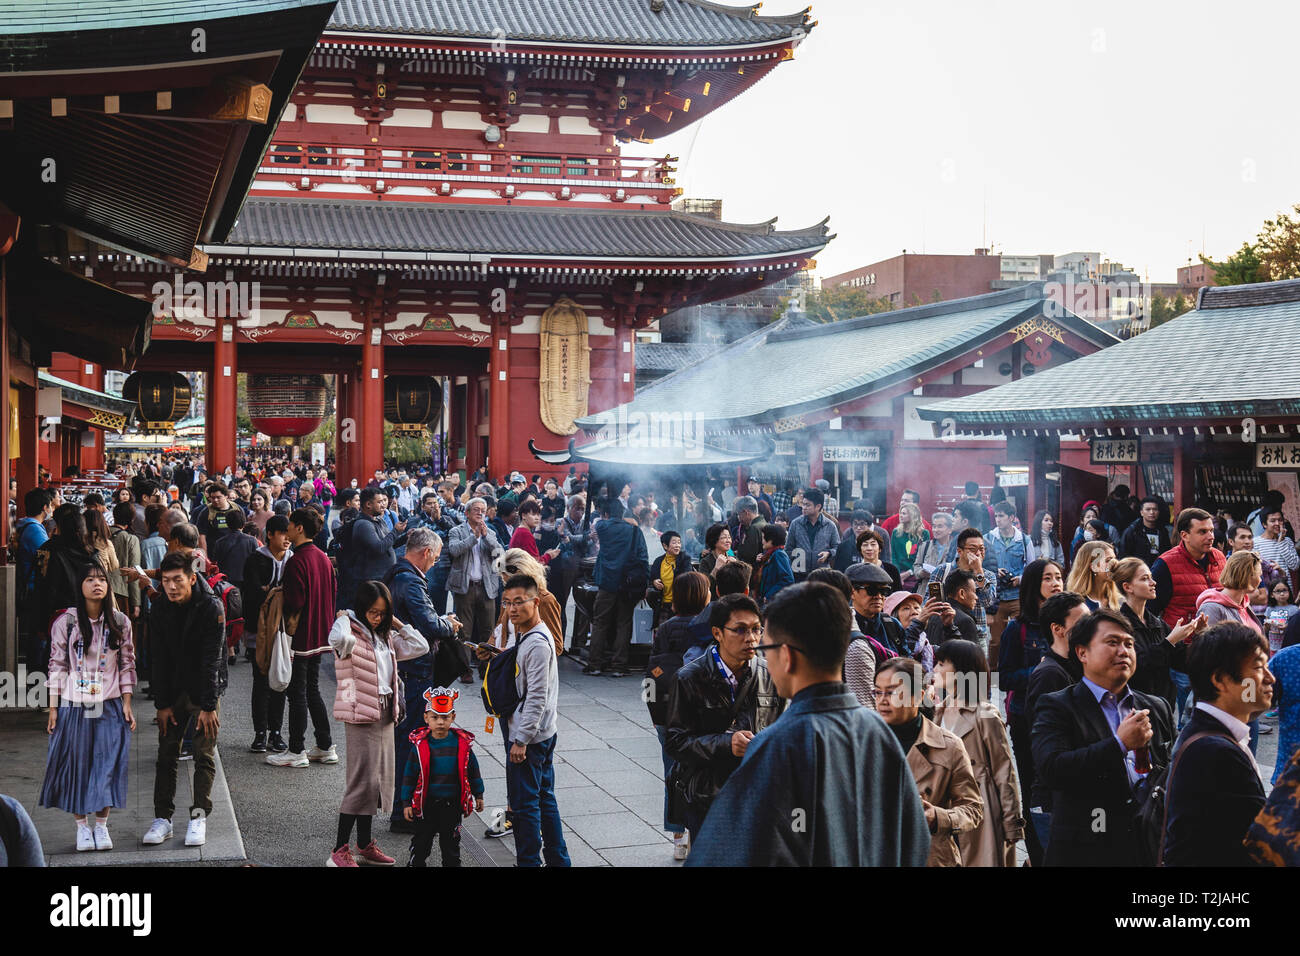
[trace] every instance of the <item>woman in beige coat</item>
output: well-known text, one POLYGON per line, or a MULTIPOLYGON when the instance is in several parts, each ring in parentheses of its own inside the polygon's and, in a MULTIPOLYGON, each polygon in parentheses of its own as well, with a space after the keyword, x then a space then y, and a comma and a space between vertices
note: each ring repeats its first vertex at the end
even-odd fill
POLYGON ((976 829, 959 835, 957 840, 964 867, 1014 867, 1016 863, 1016 844, 1023 837, 1024 825, 1017 772, 1007 732, 996 707, 988 700, 990 681, 987 659, 978 644, 964 640, 951 640, 935 650, 934 686, 940 697, 935 718, 939 725, 961 739, 970 760, 984 806, 983 820, 976 829))
POLYGON ((978 829, 984 815, 983 803, 970 760, 959 738, 926 718, 920 712, 924 678, 921 664, 909 658, 894 658, 882 664, 876 674, 877 711, 897 737, 906 754, 908 765, 916 782, 931 835, 931 844, 927 867, 961 867, 963 863, 957 840, 978 829))

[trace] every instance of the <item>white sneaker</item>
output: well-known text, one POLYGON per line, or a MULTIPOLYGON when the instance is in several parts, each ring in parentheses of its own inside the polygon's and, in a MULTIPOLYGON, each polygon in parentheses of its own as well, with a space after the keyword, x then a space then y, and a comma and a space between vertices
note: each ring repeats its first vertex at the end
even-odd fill
POLYGON ((324 764, 337 764, 339 761, 336 745, 331 745, 326 751, 314 746, 306 753, 307 759, 312 762, 318 762, 324 764))
POLYGON ((93 831, 94 850, 102 851, 112 850, 113 844, 106 823, 96 822, 93 831))
POLYGON ((687 858, 689 851, 689 835, 685 833, 682 836, 674 838, 673 860, 682 861, 687 858))
POLYGON ((146 845, 159 845, 173 837, 173 828, 170 820, 156 817, 141 841, 146 845))
POLYGON ((86 823, 78 823, 76 826, 76 852, 92 851, 96 849, 95 841, 90 826, 86 823))
POLYGON ((308 767, 310 763, 306 752, 298 753, 287 751, 279 754, 269 753, 265 758, 265 762, 270 765, 282 767, 303 768, 308 767))
POLYGON ((206 842, 206 817, 204 811, 195 808, 192 812, 192 817, 188 826, 185 841, 185 846, 203 846, 206 842))

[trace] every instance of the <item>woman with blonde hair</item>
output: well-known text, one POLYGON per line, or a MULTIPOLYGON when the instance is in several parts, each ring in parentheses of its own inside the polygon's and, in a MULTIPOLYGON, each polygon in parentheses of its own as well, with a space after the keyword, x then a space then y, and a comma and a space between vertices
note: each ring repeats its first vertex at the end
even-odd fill
POLYGON ((1109 542, 1097 541, 1087 541, 1080 545, 1075 555, 1065 590, 1076 593, 1083 597, 1091 613, 1101 607, 1117 612, 1122 604, 1122 598, 1110 575, 1117 563, 1113 547, 1109 542))
POLYGON ((904 589, 909 589, 915 585, 916 577, 913 571, 916 559, 922 546, 929 541, 930 536, 924 525, 919 507, 910 501, 901 506, 899 524, 893 531, 891 537, 891 561, 899 571, 904 589))
MULTIPOLYGON (((546 566, 522 549, 513 548, 506 551, 499 560, 501 565, 497 570, 504 582, 516 574, 525 575, 536 582, 538 589, 538 610, 543 622, 551 633, 555 642, 557 655, 564 654, 564 633, 559 602, 547 589, 546 566)), ((493 637, 493 644, 503 650, 513 644, 513 626, 509 620, 508 613, 503 606, 493 637)))

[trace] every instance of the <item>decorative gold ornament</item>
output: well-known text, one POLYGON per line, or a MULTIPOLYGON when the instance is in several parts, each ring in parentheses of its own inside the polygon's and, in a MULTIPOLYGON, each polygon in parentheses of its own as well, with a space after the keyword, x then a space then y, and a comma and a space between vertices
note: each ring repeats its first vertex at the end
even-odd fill
POLYGON ((585 311, 567 297, 562 297, 542 315, 540 331, 540 416, 546 428, 556 435, 572 435, 578 430, 574 420, 587 415, 590 378, 590 347, 588 343, 588 320, 585 311))

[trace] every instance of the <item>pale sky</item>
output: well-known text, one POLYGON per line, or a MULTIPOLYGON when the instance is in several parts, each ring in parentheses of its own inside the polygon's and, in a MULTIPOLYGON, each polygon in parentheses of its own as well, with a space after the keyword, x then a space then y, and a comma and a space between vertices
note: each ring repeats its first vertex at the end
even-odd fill
MULTIPOLYGON (((1221 259, 1255 236, 1264 220, 1300 201, 1300 127, 1294 112, 1300 4, 1254 0, 1212 3, 1207 0, 1072 3, 1032 0, 810 0, 818 25, 790 61, 731 103, 683 132, 634 149, 640 154, 681 156, 678 183, 689 197, 723 199, 726 220, 751 223, 779 216, 779 229, 808 226, 829 214, 838 237, 818 259, 818 274, 825 277, 907 251, 962 254, 989 243, 997 253, 1026 254, 1098 251, 1157 281, 1174 281, 1176 268, 1201 251, 1221 259)), ((763 15, 801 10, 805 0, 766 0, 763 15)))

